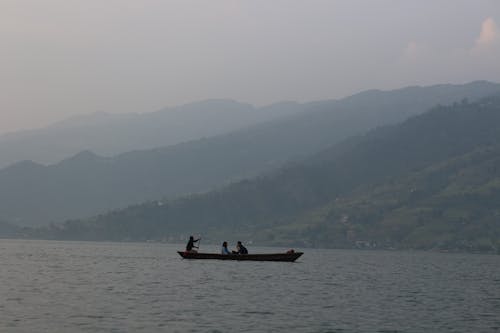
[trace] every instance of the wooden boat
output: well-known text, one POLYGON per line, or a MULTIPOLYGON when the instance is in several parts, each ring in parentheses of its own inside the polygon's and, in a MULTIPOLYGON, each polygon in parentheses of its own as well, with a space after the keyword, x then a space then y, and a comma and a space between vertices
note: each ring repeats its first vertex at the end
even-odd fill
POLYGON ((272 261, 293 262, 303 254, 303 252, 290 252, 282 253, 260 254, 228 254, 226 255, 214 253, 200 253, 192 252, 178 251, 180 256, 185 259, 206 259, 229 260, 236 260, 241 261, 245 260, 252 261, 272 261))

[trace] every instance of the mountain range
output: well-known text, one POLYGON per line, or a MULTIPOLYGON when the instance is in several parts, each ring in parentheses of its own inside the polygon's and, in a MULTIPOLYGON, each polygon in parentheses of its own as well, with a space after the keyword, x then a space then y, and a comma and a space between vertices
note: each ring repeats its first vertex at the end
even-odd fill
POLYGON ((72 220, 60 225, 38 230, 39 236, 63 239, 126 240, 170 239, 186 233, 203 230, 205 237, 221 240, 231 236, 267 244, 333 247, 368 247, 487 251, 498 251, 500 247, 499 201, 500 195, 500 94, 472 103, 465 101, 448 106, 439 106, 421 115, 415 116, 400 124, 385 126, 345 140, 304 160, 270 172, 254 179, 241 181, 211 192, 186 196, 171 200, 157 200, 81 220, 72 220))
MULTIPOLYGON (((208 191, 241 179, 250 178, 321 151, 348 137, 361 134, 372 128, 401 121, 412 115, 423 113, 429 106, 466 98, 473 99, 500 90, 500 85, 486 82, 474 82, 466 85, 440 85, 428 87, 410 87, 392 91, 366 91, 341 100, 306 103, 300 106, 300 112, 296 103, 283 103, 275 106, 272 120, 254 125, 226 134, 154 149, 133 151, 110 157, 103 157, 87 150, 53 165, 46 166, 30 161, 23 161, 0 170, 0 218, 15 225, 40 225, 93 215, 146 201, 208 191), (287 104, 292 110, 285 111, 287 104)), ((57 126, 65 129, 76 128, 87 128, 88 123, 108 124, 111 120, 97 120, 92 116, 85 121, 79 119, 65 122, 57 126)), ((251 106, 225 101, 202 102, 212 105, 210 112, 217 109, 214 105, 224 105, 223 112, 231 113, 228 104, 250 111, 254 110, 251 106)), ((185 120, 193 114, 189 110, 199 110, 199 106, 187 108, 185 120)))
POLYGON ((120 114, 100 112, 70 118, 43 128, 14 132, 0 136, 0 168, 24 160, 29 160, 43 164, 53 164, 84 150, 89 150, 99 155, 110 156, 134 150, 151 149, 230 132, 254 124, 267 121, 299 111, 300 105, 293 102, 283 102, 258 108, 251 105, 230 100, 213 99, 164 109, 155 112, 120 114))

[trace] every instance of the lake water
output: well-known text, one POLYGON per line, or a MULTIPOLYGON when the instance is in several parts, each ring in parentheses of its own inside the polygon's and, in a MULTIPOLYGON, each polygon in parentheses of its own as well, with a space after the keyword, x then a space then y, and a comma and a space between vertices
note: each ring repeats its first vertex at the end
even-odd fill
MULTIPOLYGON (((175 251, 183 246, 146 243, 106 243, 0 240, 0 332, 448 332, 500 332, 500 256, 413 252, 321 250, 305 249, 305 254, 295 263, 212 261, 191 261, 181 259, 175 251)), ((218 251, 218 247, 202 245, 202 251, 218 251)), ((271 249, 248 247, 251 252, 265 252, 271 249)))

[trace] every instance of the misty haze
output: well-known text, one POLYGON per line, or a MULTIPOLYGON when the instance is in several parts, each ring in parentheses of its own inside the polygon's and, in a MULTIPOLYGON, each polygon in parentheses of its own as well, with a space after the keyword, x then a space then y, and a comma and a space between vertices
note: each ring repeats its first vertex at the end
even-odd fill
POLYGON ((445 0, 437 2, 333 0, 99 1, 28 0, 0 2, 0 280, 0 332, 27 332, 497 332, 500 328, 500 9, 500 1, 445 0))

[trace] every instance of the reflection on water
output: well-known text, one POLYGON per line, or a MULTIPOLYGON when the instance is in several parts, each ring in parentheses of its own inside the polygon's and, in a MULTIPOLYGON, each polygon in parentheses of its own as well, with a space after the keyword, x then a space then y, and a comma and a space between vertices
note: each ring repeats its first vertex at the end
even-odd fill
MULTIPOLYGON (((295 263, 215 261, 191 261, 181 259, 175 251, 183 246, 145 243, 102 243, 0 240, 0 332, 125 332, 187 332, 274 332, 278 331, 321 332, 424 332, 436 331, 472 332, 500 330, 500 256, 486 255, 393 252, 375 251, 309 250, 295 263)), ((204 246, 205 251, 219 251, 217 246, 204 246)), ((264 252, 270 250, 250 248, 251 252, 264 252)))

